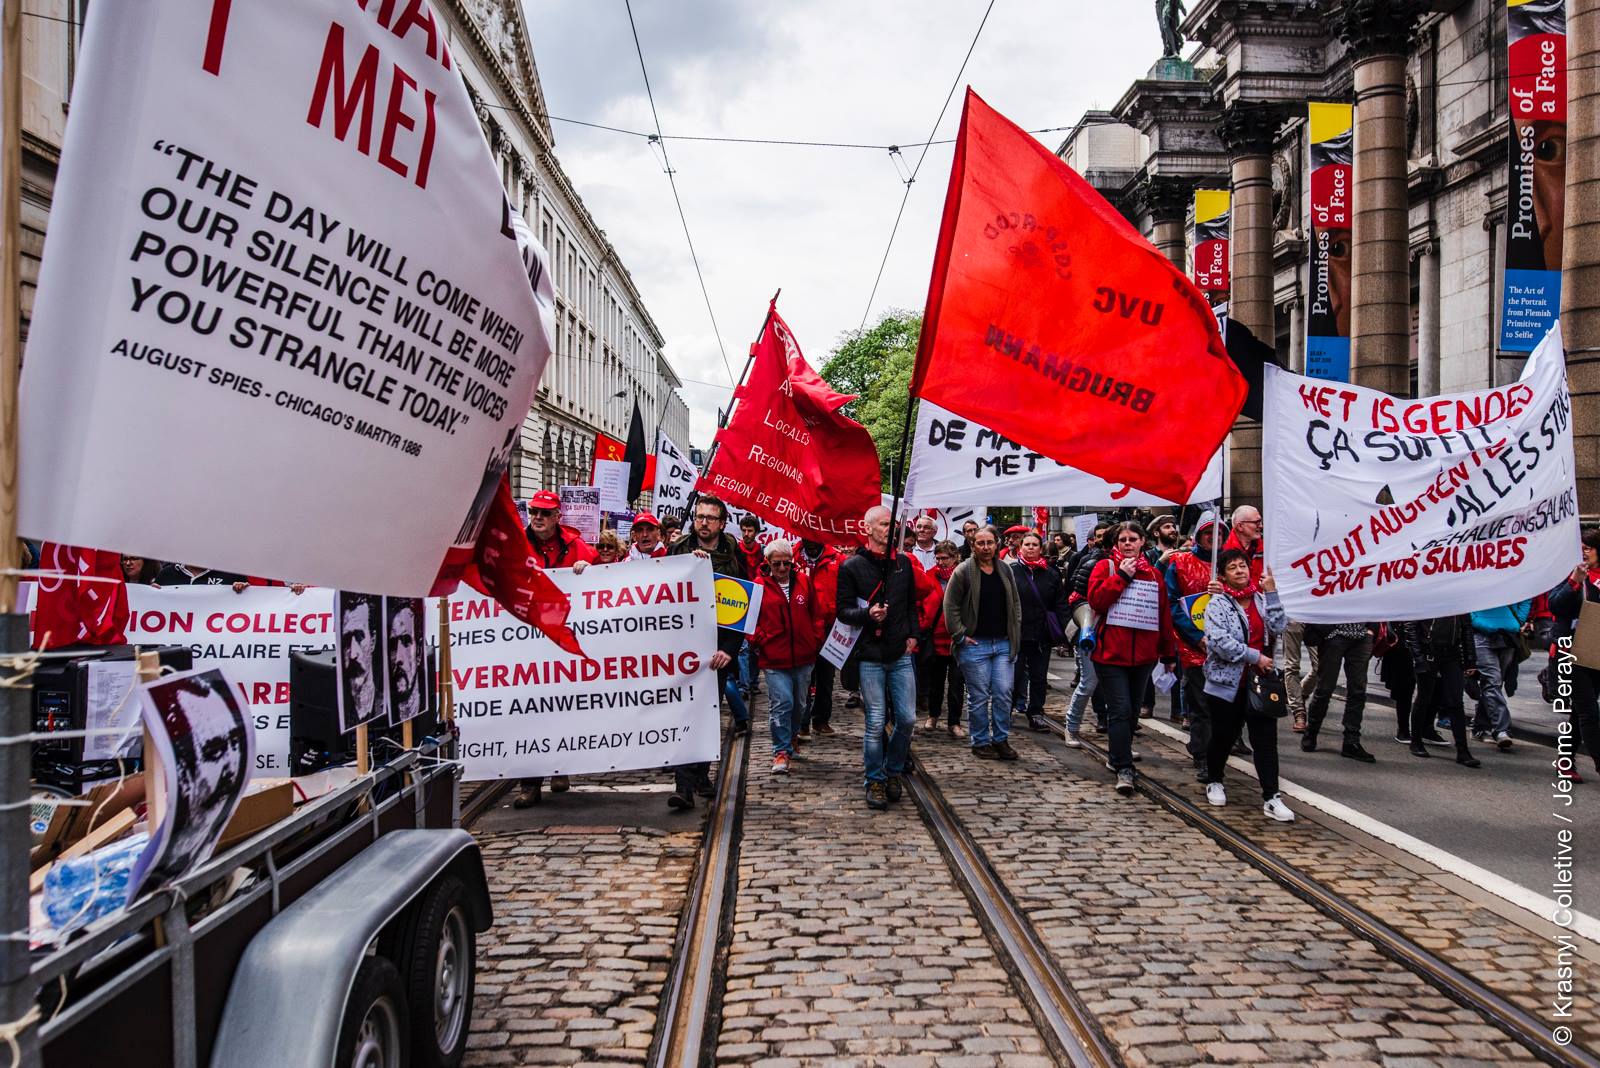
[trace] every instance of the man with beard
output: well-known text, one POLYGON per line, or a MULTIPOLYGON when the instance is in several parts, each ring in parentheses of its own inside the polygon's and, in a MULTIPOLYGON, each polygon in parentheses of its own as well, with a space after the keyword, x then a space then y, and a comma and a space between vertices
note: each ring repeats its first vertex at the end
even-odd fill
POLYGON ((1164 568, 1174 553, 1179 550, 1180 535, 1176 518, 1168 513, 1154 517, 1147 528, 1152 544, 1147 554, 1158 569, 1164 568))
POLYGON ((386 598, 385 603, 387 622, 386 638, 391 722, 400 723, 411 719, 422 713, 423 694, 420 682, 422 671, 422 603, 420 599, 386 598))
POLYGON ((172 746, 177 786, 172 802, 172 835, 146 881, 152 886, 175 879, 208 859, 233 813, 249 777, 248 724, 220 671, 210 671, 157 686, 151 691, 172 746))
POLYGON ((339 596, 339 623, 338 628, 343 710, 341 729, 348 730, 375 717, 380 712, 381 674, 381 661, 377 660, 378 597, 341 592, 339 596))

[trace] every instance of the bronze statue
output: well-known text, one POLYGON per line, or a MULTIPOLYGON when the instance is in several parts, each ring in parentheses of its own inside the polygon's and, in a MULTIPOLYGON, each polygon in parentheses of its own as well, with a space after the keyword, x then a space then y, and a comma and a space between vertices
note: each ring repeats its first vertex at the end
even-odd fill
POLYGON ((1184 42, 1180 29, 1185 12, 1183 0, 1156 0, 1156 13, 1162 39, 1164 57, 1178 57, 1184 42))

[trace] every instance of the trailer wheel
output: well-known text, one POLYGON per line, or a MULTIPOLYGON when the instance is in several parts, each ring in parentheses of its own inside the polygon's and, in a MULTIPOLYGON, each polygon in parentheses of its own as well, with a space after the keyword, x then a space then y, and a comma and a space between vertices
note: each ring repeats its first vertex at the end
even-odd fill
POLYGON ((458 1068, 464 1056, 470 1030, 475 984, 475 936, 466 886, 457 876, 445 875, 428 892, 412 912, 405 940, 409 955, 407 990, 411 1015, 411 1062, 418 1068, 458 1068))
POLYGON ((390 961, 381 956, 367 956, 358 970, 348 997, 338 1042, 336 1064, 340 1068, 406 1068, 409 1062, 406 1042, 409 1020, 404 988, 398 971, 390 961))

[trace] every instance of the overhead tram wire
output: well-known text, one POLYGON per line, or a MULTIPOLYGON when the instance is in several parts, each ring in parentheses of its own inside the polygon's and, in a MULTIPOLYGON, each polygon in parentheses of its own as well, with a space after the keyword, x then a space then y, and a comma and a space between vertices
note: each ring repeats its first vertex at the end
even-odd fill
MULTIPOLYGON (((917 162, 905 184, 905 191, 882 259, 858 329, 863 331, 881 281, 913 185, 955 92, 959 86, 963 74, 994 5, 994 0, 990 0, 946 97, 917 162)), ((898 148, 891 146, 890 151, 897 152, 898 148)))
POLYGON ((656 142, 660 147, 665 170, 674 199, 713 330, 730 384, 735 381, 717 322, 676 184, 674 172, 668 158, 665 140, 661 136, 661 126, 635 21, 631 6, 631 0, 624 0, 652 115, 656 129, 656 142))

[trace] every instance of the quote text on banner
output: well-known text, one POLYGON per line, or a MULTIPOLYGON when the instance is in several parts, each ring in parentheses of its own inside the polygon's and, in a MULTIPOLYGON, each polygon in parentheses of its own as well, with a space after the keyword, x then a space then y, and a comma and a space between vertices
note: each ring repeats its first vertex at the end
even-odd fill
POLYGON ((1266 368, 1263 467, 1267 557, 1289 616, 1303 622, 1325 623, 1439 617, 1500 606, 1547 591, 1578 564, 1580 554, 1571 415, 1559 329, 1553 329, 1530 359, 1519 382, 1495 389, 1410 400, 1362 387, 1307 378, 1270 366, 1266 368))
POLYGON ((710 561, 688 555, 589 567, 580 575, 565 569, 549 573, 573 603, 570 623, 587 656, 571 655, 485 597, 456 596, 448 606, 455 705, 467 780, 587 773, 677 765, 717 759, 719 743, 717 674, 708 664, 716 649, 717 626, 710 561))
MULTIPOLYGON (((1146 492, 1110 482, 1058 462, 924 399, 920 403, 904 497, 913 508, 968 506, 1025 506, 1043 502, 1049 506, 1113 507, 1170 504, 1146 492)), ((1194 502, 1217 500, 1222 492, 1222 450, 1216 452, 1191 497, 1194 502)))

